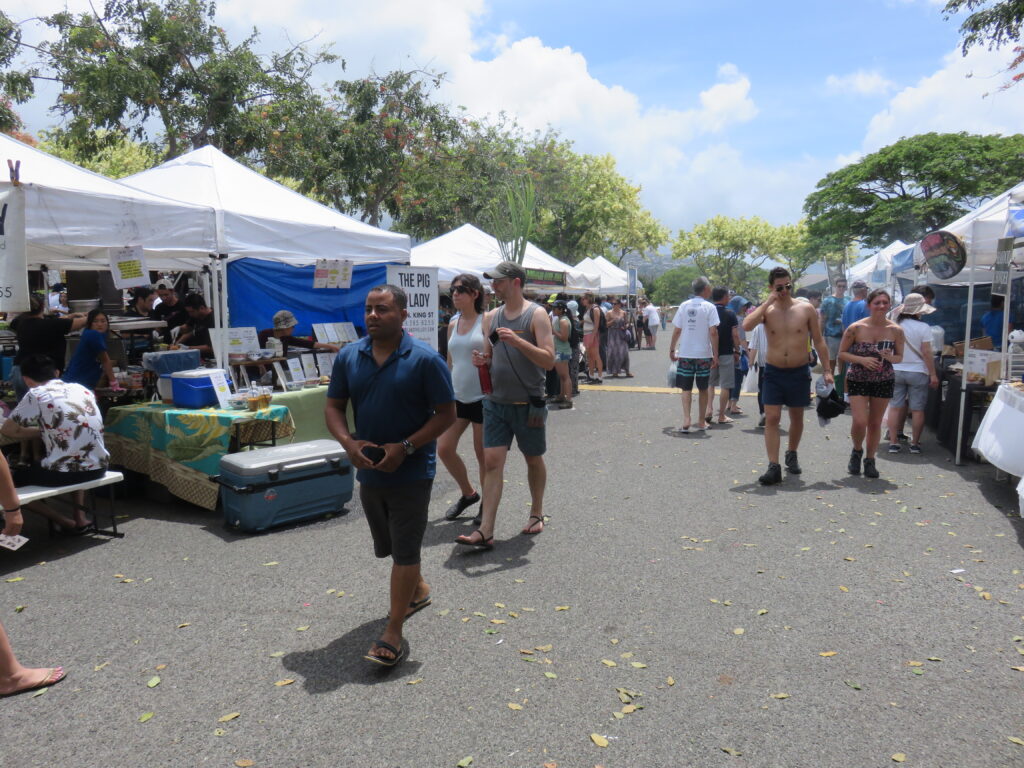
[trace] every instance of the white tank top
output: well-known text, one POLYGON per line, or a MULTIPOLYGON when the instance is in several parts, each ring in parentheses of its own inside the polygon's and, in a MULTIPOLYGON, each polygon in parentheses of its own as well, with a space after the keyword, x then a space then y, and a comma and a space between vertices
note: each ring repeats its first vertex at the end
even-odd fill
POLYGON ((480 402, 484 396, 480 386, 479 375, 472 361, 472 353, 474 349, 482 353, 484 349, 484 339, 482 333, 482 315, 478 315, 471 329, 461 335, 458 331, 460 315, 456 315, 451 321, 454 325, 448 344, 448 350, 452 363, 452 377, 455 399, 464 403, 480 402))

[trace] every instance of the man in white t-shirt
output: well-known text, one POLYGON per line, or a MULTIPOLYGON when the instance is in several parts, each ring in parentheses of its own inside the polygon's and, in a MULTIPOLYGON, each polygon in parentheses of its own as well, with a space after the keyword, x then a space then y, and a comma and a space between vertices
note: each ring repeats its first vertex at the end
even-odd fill
POLYGON ((692 284, 693 296, 681 304, 673 320, 673 332, 669 352, 670 360, 677 362, 676 385, 683 390, 682 399, 684 422, 680 432, 689 433, 691 428, 692 389, 695 381, 698 389, 698 421, 695 431, 703 431, 705 427, 704 415, 707 411, 709 378, 711 370, 718 365, 718 338, 717 329, 719 318, 716 308, 708 299, 711 293, 711 283, 704 277, 697 277, 692 284))
POLYGON ((922 315, 934 312, 935 308, 927 304, 924 295, 911 293, 906 296, 897 320, 904 333, 905 341, 902 362, 893 364, 895 378, 894 393, 888 409, 889 453, 899 453, 901 449, 898 438, 905 420, 906 408, 910 410, 912 421, 912 436, 909 451, 914 454, 921 454, 920 439, 923 431, 925 411, 929 388, 937 388, 939 384, 935 369, 934 356, 931 345, 932 335, 931 326, 917 319, 922 315))
POLYGON ((661 323, 661 319, 657 309, 649 301, 645 301, 642 311, 646 321, 644 324, 644 334, 648 348, 654 351, 657 333, 661 323))

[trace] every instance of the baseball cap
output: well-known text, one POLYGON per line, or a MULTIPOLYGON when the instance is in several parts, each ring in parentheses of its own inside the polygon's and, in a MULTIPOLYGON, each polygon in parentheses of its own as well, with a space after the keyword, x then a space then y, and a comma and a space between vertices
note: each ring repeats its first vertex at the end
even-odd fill
POLYGON ((854 280, 850 287, 852 291, 864 290, 868 289, 868 285, 865 281, 861 280, 854 280))
POLYGON ((168 280, 164 279, 157 282, 154 286, 156 290, 173 290, 174 288, 173 284, 168 280))
POLYGON ((838 417, 844 412, 845 406, 841 397, 833 385, 826 382, 823 376, 816 381, 815 390, 817 397, 817 403, 816 410, 820 427, 824 427, 828 425, 831 419, 838 417))
POLYGON ((275 329, 285 329, 294 327, 298 325, 298 322, 293 313, 287 310, 281 310, 273 315, 273 325, 275 329))
POLYGON ((520 265, 511 261, 503 261, 493 268, 489 269, 484 273, 484 277, 491 280, 495 279, 514 278, 519 278, 524 285, 526 281, 526 270, 520 265))

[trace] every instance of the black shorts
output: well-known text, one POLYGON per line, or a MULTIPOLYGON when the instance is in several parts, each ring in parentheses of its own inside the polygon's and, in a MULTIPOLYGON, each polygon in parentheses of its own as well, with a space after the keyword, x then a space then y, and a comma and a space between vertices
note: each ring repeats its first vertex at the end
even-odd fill
POLYGON ((382 559, 391 556, 395 565, 416 565, 420 563, 420 553, 427 522, 430 497, 433 480, 421 480, 395 486, 376 486, 360 483, 360 501, 373 538, 375 556, 382 559))
POLYGON ((885 381, 871 382, 864 382, 847 379, 846 380, 846 388, 848 396, 861 396, 874 398, 891 399, 894 393, 894 378, 885 381))
POLYGON ((38 465, 33 465, 25 468, 12 469, 12 476, 16 487, 22 487, 30 485, 38 485, 48 487, 62 487, 90 481, 103 478, 107 470, 103 469, 80 471, 61 471, 46 469, 38 465))
POLYGON ((483 424, 483 400, 470 403, 466 403, 456 400, 456 417, 462 419, 466 419, 475 424, 483 424))
POLYGON ((782 368, 766 363, 763 385, 761 391, 764 406, 783 406, 793 408, 805 408, 810 406, 811 373, 808 365, 797 366, 792 368, 782 368))

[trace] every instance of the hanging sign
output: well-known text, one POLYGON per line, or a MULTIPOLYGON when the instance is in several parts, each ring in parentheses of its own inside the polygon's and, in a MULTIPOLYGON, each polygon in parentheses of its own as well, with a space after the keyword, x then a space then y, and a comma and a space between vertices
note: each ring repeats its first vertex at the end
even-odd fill
POLYGON ((438 349, 438 285, 437 281, 438 267, 413 267, 405 265, 387 265, 387 282, 403 289, 408 299, 407 311, 408 316, 404 324, 405 330, 413 336, 428 344, 434 349, 438 349))
POLYGON ((525 268, 526 276, 526 283, 532 286, 555 287, 565 287, 565 272, 554 270, 547 270, 531 268, 525 268))
POLYGON ((149 285, 150 283, 143 250, 141 246, 127 246, 120 248, 109 248, 110 260, 110 267, 115 287, 119 289, 124 289, 149 285))
POLYGON ((318 259, 315 264, 313 289, 325 289, 327 286, 328 270, 328 261, 325 259, 318 259))
POLYGON ((1006 297, 1010 296, 1010 263, 1014 247, 1014 238, 1008 237, 997 240, 997 248, 996 259, 991 288, 991 294, 1006 297))
POLYGON ((350 289, 354 264, 349 260, 336 260, 318 259, 315 265, 313 287, 315 289, 341 289, 345 290, 350 289))
POLYGON ((25 231, 25 191, 15 185, 0 192, 0 312, 25 312, 29 310, 29 297, 25 231))
POLYGON ((943 280, 951 278, 961 272, 966 264, 966 252, 963 244, 959 237, 947 231, 936 231, 925 236, 920 242, 919 247, 925 267, 938 278, 943 280))

